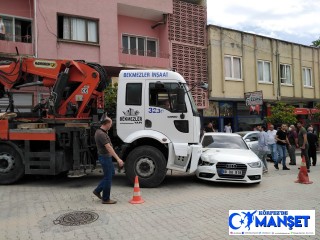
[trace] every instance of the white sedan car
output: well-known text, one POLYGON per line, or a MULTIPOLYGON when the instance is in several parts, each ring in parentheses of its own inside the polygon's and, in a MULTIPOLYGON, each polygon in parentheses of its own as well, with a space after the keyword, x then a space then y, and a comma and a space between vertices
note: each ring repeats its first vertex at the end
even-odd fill
POLYGON ((205 133, 201 140, 203 151, 196 173, 197 177, 204 180, 220 182, 252 183, 260 183, 262 179, 263 167, 261 161, 254 152, 250 150, 240 135, 233 133, 205 133))

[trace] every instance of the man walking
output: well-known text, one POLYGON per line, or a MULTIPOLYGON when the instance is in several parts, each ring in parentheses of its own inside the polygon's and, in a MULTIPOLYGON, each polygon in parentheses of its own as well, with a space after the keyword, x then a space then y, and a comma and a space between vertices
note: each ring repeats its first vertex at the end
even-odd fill
POLYGON ((269 130, 267 131, 268 139, 268 146, 270 150, 272 158, 272 159, 274 162, 274 164, 277 164, 278 162, 278 158, 277 147, 275 137, 277 132, 274 128, 274 125, 271 124, 269 127, 269 130))
POLYGON ((260 126, 257 126, 257 130, 260 131, 258 138, 258 157, 260 158, 263 163, 263 171, 264 173, 268 172, 267 161, 266 161, 268 149, 268 134, 265 132, 265 128, 266 127, 258 125, 260 126))
POLYGON ((307 171, 310 172, 310 160, 308 154, 309 145, 307 139, 307 132, 305 128, 304 128, 300 122, 298 122, 297 125, 298 131, 299 129, 298 136, 298 143, 301 150, 301 159, 304 155, 307 167, 307 171))
POLYGON ((308 128, 307 136, 307 140, 309 144, 309 149, 308 154, 310 161, 310 166, 311 164, 311 157, 312 159, 312 165, 315 166, 317 161, 317 156, 316 152, 318 143, 318 139, 316 134, 313 133, 313 128, 311 127, 308 128))
POLYGON ((297 148, 299 147, 298 142, 298 136, 294 125, 290 125, 288 133, 288 137, 289 143, 291 146, 290 148, 288 145, 288 151, 290 159, 290 161, 289 165, 296 165, 296 154, 295 156, 296 146, 297 148))
POLYGON ((98 159, 103 169, 104 176, 100 183, 95 189, 92 194, 96 195, 99 199, 102 199, 102 204, 114 204, 117 202, 110 199, 110 194, 111 188, 112 178, 115 173, 114 166, 113 167, 112 156, 117 160, 119 167, 122 167, 124 163, 115 152, 113 148, 112 144, 107 131, 111 128, 112 124, 112 120, 108 117, 104 116, 101 122, 101 127, 95 131, 95 140, 97 148, 98 154, 98 159), (102 191, 102 196, 100 195, 102 191))
MULTIPOLYGON (((280 130, 277 131, 275 139, 276 139, 277 148, 279 155, 279 162, 282 160, 283 171, 284 170, 290 170, 286 165, 286 144, 288 144, 290 148, 291 147, 288 140, 287 135, 287 131, 286 133, 287 126, 286 124, 282 124, 280 130)), ((275 168, 278 169, 278 162, 276 165, 275 163, 275 168)))

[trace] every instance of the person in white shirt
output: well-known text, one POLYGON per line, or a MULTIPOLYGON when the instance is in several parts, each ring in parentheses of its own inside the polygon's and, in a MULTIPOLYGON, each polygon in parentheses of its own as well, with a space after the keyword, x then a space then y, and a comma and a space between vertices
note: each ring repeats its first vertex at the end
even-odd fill
POLYGON ((226 126, 225 124, 224 131, 224 132, 228 133, 232 133, 231 122, 229 122, 226 126))
POLYGON ((6 34, 5 30, 5 26, 2 18, 0 15, 0 40, 5 40, 5 32, 6 34))
POLYGON ((277 132, 274 128, 274 125, 270 125, 269 128, 268 132, 267 130, 268 139, 267 143, 271 153, 272 159, 276 165, 277 163, 278 165, 278 158, 277 147, 275 137, 277 132))

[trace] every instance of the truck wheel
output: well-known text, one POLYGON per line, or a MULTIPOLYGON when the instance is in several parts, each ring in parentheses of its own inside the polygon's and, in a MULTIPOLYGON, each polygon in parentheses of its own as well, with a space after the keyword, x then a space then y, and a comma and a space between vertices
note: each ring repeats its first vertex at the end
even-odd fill
POLYGON ((9 184, 13 183, 17 181, 21 178, 23 177, 25 171, 20 154, 19 153, 14 147, 5 144, 1 144, 0 147, 0 184, 9 184))
POLYGON ((154 147, 150 146, 140 146, 135 149, 131 152, 129 154, 126 160, 125 167, 126 175, 131 183, 135 183, 134 182, 135 175, 139 177, 139 186, 144 187, 150 188, 159 186, 164 179, 166 175, 166 160, 164 156, 161 151, 154 147))

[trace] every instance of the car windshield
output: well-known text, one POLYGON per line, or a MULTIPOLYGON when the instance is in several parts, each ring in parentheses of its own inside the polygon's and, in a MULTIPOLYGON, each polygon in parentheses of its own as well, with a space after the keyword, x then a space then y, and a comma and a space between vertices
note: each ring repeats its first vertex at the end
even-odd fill
POLYGON ((236 136, 224 135, 206 135, 203 137, 202 144, 203 148, 220 148, 239 149, 248 149, 247 145, 245 143, 242 138, 236 136))

